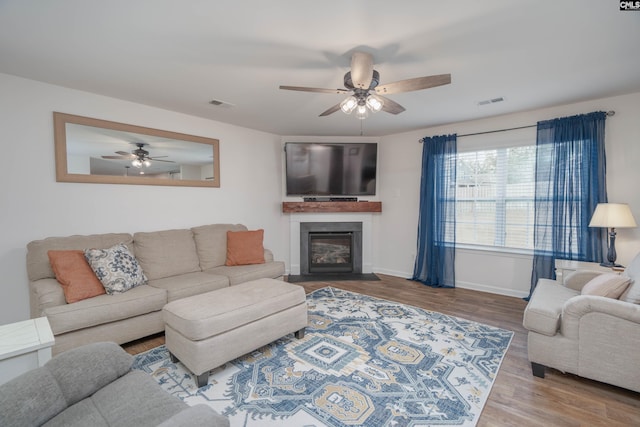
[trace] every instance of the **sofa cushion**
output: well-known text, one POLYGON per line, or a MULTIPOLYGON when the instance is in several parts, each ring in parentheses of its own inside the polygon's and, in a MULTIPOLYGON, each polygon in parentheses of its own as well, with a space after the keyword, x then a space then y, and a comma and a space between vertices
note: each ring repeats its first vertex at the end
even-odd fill
POLYGON ((277 261, 261 264, 234 266, 222 266, 206 270, 205 273, 210 274, 224 275, 228 277, 230 285, 233 286, 245 282, 262 278, 270 278, 274 279, 283 276, 285 272, 285 267, 284 262, 277 261))
POLYGON ((167 294, 166 290, 145 285, 141 285, 127 292, 120 294, 98 296, 71 304, 45 308, 42 313, 48 318, 52 330, 55 335, 129 318, 139 315, 161 310, 167 300, 167 294))
POLYGON ((640 253, 638 253, 631 262, 629 266, 625 270, 622 274, 630 279, 630 284, 620 297, 619 299, 623 301, 630 302, 636 304, 640 304, 640 253))
POLYGON ((0 400, 0 426, 40 426, 48 420, 66 409, 67 404, 59 386, 49 371, 44 368, 37 368, 29 371, 1 385, 0 400))
POLYGON ((83 250, 52 250, 47 253, 57 280, 63 288, 66 302, 71 303, 106 293, 105 289, 85 258, 83 250))
POLYGON ((111 427, 90 398, 81 401, 73 405, 53 418, 43 425, 43 427, 67 427, 80 426, 103 427, 111 427))
POLYGON ((581 291, 581 295, 588 295, 601 296, 616 299, 626 290, 630 282, 630 278, 614 273, 606 273, 596 276, 584 285, 581 291))
POLYGON ((118 243, 124 243, 132 250, 132 235, 125 233, 112 233, 110 234, 78 235, 63 237, 50 237, 45 239, 33 241, 27 244, 27 271, 29 280, 33 281, 45 278, 54 278, 55 276, 48 258, 48 250, 83 250, 89 248, 96 248, 100 249, 110 247, 118 243))
POLYGON ((229 286, 229 279, 225 276, 214 274, 208 274, 201 272, 193 272, 171 277, 153 280, 149 282, 150 286, 156 287, 167 291, 167 299, 170 301, 227 287, 229 286))
POLYGON ((192 228, 195 241, 201 269, 205 270, 220 266, 225 265, 227 254, 227 231, 246 231, 247 229, 244 225, 238 224, 212 224, 192 228))
POLYGON ((227 255, 225 265, 230 266, 258 264, 265 263, 263 242, 264 232, 263 228, 258 230, 244 231, 227 231, 227 255))
POLYGON ((134 246, 136 255, 146 275, 149 280, 158 279, 201 270, 192 231, 187 229, 179 230, 169 230, 153 232, 139 232, 134 234, 134 246))
POLYGON ((530 331, 532 331, 549 336, 554 336, 559 330, 561 314, 565 302, 572 297, 580 294, 580 292, 563 286, 560 282, 547 279, 540 279, 535 289, 525 310, 523 320, 523 326, 530 331))
POLYGON ((133 288, 145 283, 147 279, 137 260, 128 249, 126 245, 120 243, 109 248, 103 249, 85 249, 84 254, 87 261, 104 287, 107 294, 111 295, 125 292, 133 288))

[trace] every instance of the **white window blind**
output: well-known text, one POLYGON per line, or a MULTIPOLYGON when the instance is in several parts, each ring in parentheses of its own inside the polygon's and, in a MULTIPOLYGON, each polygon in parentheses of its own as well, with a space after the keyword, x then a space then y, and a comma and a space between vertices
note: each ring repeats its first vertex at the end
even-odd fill
POLYGON ((523 249, 533 249, 533 239, 536 145, 519 145, 510 147, 501 147, 483 150, 459 152, 457 156, 456 187, 456 244, 464 244, 523 249))

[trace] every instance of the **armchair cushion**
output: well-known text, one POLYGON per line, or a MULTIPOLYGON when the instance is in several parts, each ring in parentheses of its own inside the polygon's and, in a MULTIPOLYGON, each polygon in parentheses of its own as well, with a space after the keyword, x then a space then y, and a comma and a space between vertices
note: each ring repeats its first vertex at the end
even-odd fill
POLYGON ((581 293, 583 295, 593 295, 616 299, 626 290, 630 282, 630 278, 614 273, 604 273, 592 279, 582 288, 581 293))
POLYGON ((621 275, 628 277, 631 281, 630 285, 620 297, 620 300, 636 304, 640 304, 640 253, 638 253, 629 265, 621 275))

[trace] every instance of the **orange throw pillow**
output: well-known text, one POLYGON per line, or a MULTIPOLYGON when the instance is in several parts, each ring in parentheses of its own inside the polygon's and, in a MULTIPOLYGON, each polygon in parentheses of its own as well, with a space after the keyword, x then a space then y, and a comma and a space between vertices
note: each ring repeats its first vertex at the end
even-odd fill
POLYGON ((57 280, 62 286, 67 303, 72 303, 106 293, 105 289, 84 257, 84 251, 80 250, 50 250, 48 253, 49 260, 57 280))
POLYGON ((253 231, 227 231, 227 256, 225 265, 230 266, 256 264, 265 264, 263 241, 264 230, 260 229, 253 231))

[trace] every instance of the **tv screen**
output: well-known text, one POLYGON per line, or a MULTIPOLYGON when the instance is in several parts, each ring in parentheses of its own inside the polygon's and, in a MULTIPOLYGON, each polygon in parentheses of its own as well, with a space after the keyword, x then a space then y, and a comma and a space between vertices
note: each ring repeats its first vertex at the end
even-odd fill
POLYGON ((375 195, 376 185, 377 143, 287 143, 285 147, 286 157, 286 191, 288 196, 346 196, 375 195))

